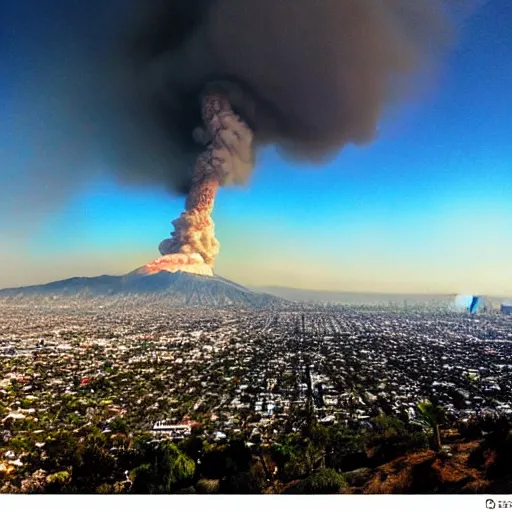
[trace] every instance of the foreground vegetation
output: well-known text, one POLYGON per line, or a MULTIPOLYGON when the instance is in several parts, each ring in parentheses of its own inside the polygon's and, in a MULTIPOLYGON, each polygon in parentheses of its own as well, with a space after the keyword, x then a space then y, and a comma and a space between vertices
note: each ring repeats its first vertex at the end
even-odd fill
MULTIPOLYGON (((283 493, 310 494, 361 493, 430 493, 509 492, 512 479, 512 437, 510 420, 497 417, 481 417, 459 425, 458 429, 440 430, 431 412, 440 413, 435 409, 426 415, 424 425, 407 423, 384 415, 374 419, 364 428, 353 429, 339 425, 321 426, 307 410, 295 410, 277 442, 266 444, 248 442, 249 431, 229 440, 214 441, 204 434, 200 426, 195 427, 191 436, 177 443, 165 439, 157 440, 147 434, 130 434, 122 417, 112 422, 107 432, 90 424, 73 430, 60 429, 41 439, 41 433, 33 430, 19 431, 10 437, 6 428, 0 440, 3 459, 0 463, 1 493, 172 493, 229 494, 283 493), (439 447, 439 435, 444 443, 439 447)), ((428 410, 427 404, 420 404, 418 410, 428 410)))

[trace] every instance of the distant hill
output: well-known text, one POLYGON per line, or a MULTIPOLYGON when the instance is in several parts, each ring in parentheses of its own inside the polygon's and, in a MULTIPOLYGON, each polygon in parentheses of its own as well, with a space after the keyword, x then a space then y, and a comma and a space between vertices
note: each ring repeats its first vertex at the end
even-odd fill
MULTIPOLYGON (((348 305, 383 306, 393 305, 422 306, 448 306, 453 305, 458 294, 442 294, 384 293, 329 291, 300 289, 274 286, 269 286, 265 287, 253 287, 252 289, 261 293, 267 293, 288 300, 296 302, 303 302, 348 305)), ((486 306, 492 310, 499 309, 500 304, 511 300, 503 297, 489 296, 486 295, 482 297, 486 306)))
POLYGON ((285 301, 270 294, 254 291, 219 276, 210 277, 181 272, 171 273, 165 271, 150 275, 139 275, 133 273, 122 276, 77 277, 41 285, 6 289, 0 290, 0 298, 7 300, 17 300, 39 298, 74 298, 119 297, 132 296, 149 300, 164 300, 172 305, 183 306, 222 307, 228 306, 247 307, 268 307, 281 304, 285 301))
POLYGON ((454 295, 446 294, 405 294, 350 292, 332 291, 310 290, 290 288, 274 286, 266 287, 255 287, 254 290, 259 292, 268 293, 287 300, 306 302, 325 303, 355 305, 375 305, 404 304, 405 302, 410 305, 447 302, 453 300, 454 295))

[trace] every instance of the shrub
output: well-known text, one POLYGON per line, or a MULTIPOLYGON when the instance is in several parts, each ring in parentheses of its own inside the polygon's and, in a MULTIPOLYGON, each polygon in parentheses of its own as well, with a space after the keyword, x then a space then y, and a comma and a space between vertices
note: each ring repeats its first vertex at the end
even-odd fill
POLYGON ((471 453, 468 459, 468 463, 475 467, 483 467, 490 460, 486 468, 486 476, 491 479, 498 478, 503 478, 512 474, 512 436, 510 420, 506 418, 492 415, 487 415, 473 419, 473 423, 477 425, 485 437, 475 449, 471 453))
POLYGON ((218 479, 238 473, 248 471, 252 463, 252 455, 251 451, 242 440, 233 440, 227 445, 215 446, 217 445, 205 445, 205 454, 202 460, 201 468, 201 472, 204 477, 209 478, 218 479))
POLYGON ((373 448, 373 454, 371 458, 374 465, 380 465, 410 452, 428 447, 428 436, 423 432, 413 430, 398 419, 383 416, 374 420, 375 430, 368 437, 368 445, 373 448))
POLYGON ((345 428, 336 427, 331 430, 329 444, 327 452, 327 465, 338 470, 349 471, 366 465, 368 461, 366 453, 366 446, 367 436, 365 432, 358 433, 345 428))
POLYGON ((261 479, 251 471, 245 471, 247 472, 237 473, 229 476, 225 479, 221 481, 219 492, 222 494, 260 494, 264 487, 264 481, 261 479))
POLYGON ((469 440, 474 440, 479 439, 483 436, 481 425, 478 417, 474 416, 465 421, 458 422, 457 428, 460 434, 464 439, 469 440))
POLYGON ((198 436, 192 435, 179 443, 178 448, 189 457, 193 460, 201 459, 204 453, 204 444, 202 439, 198 436))
POLYGON ((223 445, 224 446, 206 445, 205 454, 201 462, 201 473, 204 477, 212 479, 220 479, 226 475, 228 471, 228 461, 227 446, 223 445))
POLYGON ((284 492, 286 494, 336 494, 341 492, 347 488, 346 482, 343 476, 337 473, 334 469, 329 468, 318 471, 307 478, 288 487, 284 492))
POLYGON ((184 488, 183 488, 176 492, 178 494, 196 494, 196 490, 193 486, 189 486, 184 488))
POLYGON ((98 494, 112 494, 114 493, 114 489, 112 485, 106 483, 102 483, 104 484, 101 484, 97 487, 95 492, 98 494))
POLYGON ((72 485, 78 492, 95 492, 95 489, 102 484, 107 483, 111 481, 115 471, 117 462, 115 457, 110 452, 108 448, 96 443, 96 436, 90 436, 80 443, 76 455, 76 459, 73 465, 72 480, 72 485))
POLYGON ((200 479, 196 485, 196 490, 198 494, 215 494, 219 492, 220 482, 219 480, 207 479, 200 479))
POLYGON ((287 463, 291 460, 294 455, 294 450, 290 445, 286 444, 274 443, 271 447, 271 456, 273 461, 275 462, 279 469, 282 469, 285 465, 287 463))
POLYGON ((77 459, 78 441, 75 435, 69 432, 59 431, 56 434, 49 437, 46 440, 45 450, 48 458, 45 463, 45 468, 51 470, 60 469, 64 467, 71 466, 75 463, 77 459))
POLYGON ((69 483, 71 479, 71 475, 70 475, 69 471, 59 471, 61 472, 54 473, 47 476, 46 479, 47 484, 62 487, 69 483))
POLYGON ((509 419, 505 417, 491 414, 485 414, 483 415, 477 415, 473 416, 466 421, 459 423, 458 428, 461 435, 467 439, 478 439, 485 435, 490 441, 492 445, 494 439, 498 444, 505 439, 512 426, 509 419))
POLYGON ((486 474, 488 478, 504 478, 512 475, 512 433, 508 433, 507 437, 500 443, 493 447, 496 454, 494 459, 490 465, 488 466, 486 474))
POLYGON ((126 434, 129 432, 128 425, 126 420, 120 416, 116 416, 112 422, 110 422, 109 428, 111 429, 113 433, 119 433, 126 434))

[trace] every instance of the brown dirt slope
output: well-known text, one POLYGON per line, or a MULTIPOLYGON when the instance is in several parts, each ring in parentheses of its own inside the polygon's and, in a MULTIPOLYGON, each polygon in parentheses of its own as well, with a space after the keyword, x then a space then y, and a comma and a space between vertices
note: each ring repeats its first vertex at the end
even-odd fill
POLYGON ((451 455, 437 454, 431 450, 426 450, 410 454, 378 467, 372 477, 358 492, 366 494, 431 494, 435 493, 452 494, 489 493, 507 493, 512 491, 512 481, 492 482, 486 479, 483 469, 472 467, 468 462, 469 454, 480 444, 476 442, 451 444, 451 455))

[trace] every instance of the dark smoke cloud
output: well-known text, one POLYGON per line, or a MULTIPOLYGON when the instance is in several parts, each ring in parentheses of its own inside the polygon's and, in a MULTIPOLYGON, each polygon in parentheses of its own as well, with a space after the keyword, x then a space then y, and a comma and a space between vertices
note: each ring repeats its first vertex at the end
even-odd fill
MULTIPOLYGON (((179 138, 173 132, 163 139, 181 140, 180 147, 190 149, 190 128, 199 122, 197 95, 206 85, 218 80, 230 94, 233 105, 254 131, 258 143, 274 143, 287 152, 311 160, 328 157, 348 143, 364 143, 374 138, 377 122, 385 105, 400 96, 418 71, 424 70, 447 41, 447 24, 442 0, 184 0, 164 3, 156 12, 146 31, 136 30, 139 37, 134 48, 138 59, 139 76, 155 104, 154 112, 164 113, 159 123, 164 129, 180 128, 179 138)), ((144 101, 150 96, 137 96, 144 101)))
MULTIPOLYGON (((31 158, 23 163, 55 194, 85 177, 95 169, 107 169, 127 181, 161 184, 178 193, 187 192, 195 158, 202 147, 191 134, 200 123, 200 95, 205 89, 226 91, 233 106, 254 131, 256 144, 276 144, 286 155, 316 161, 328 158, 348 143, 363 144, 373 139, 383 108, 403 96, 421 73, 429 69, 449 39, 445 0, 119 0, 80 2, 76 0, 13 0, 3 28, 16 27, 7 36, 5 49, 11 68, 13 128, 30 148, 31 158)), ((12 157, 1 164, 1 176, 16 174, 12 157)), ((232 181, 243 182, 248 176, 232 176, 232 181)))

